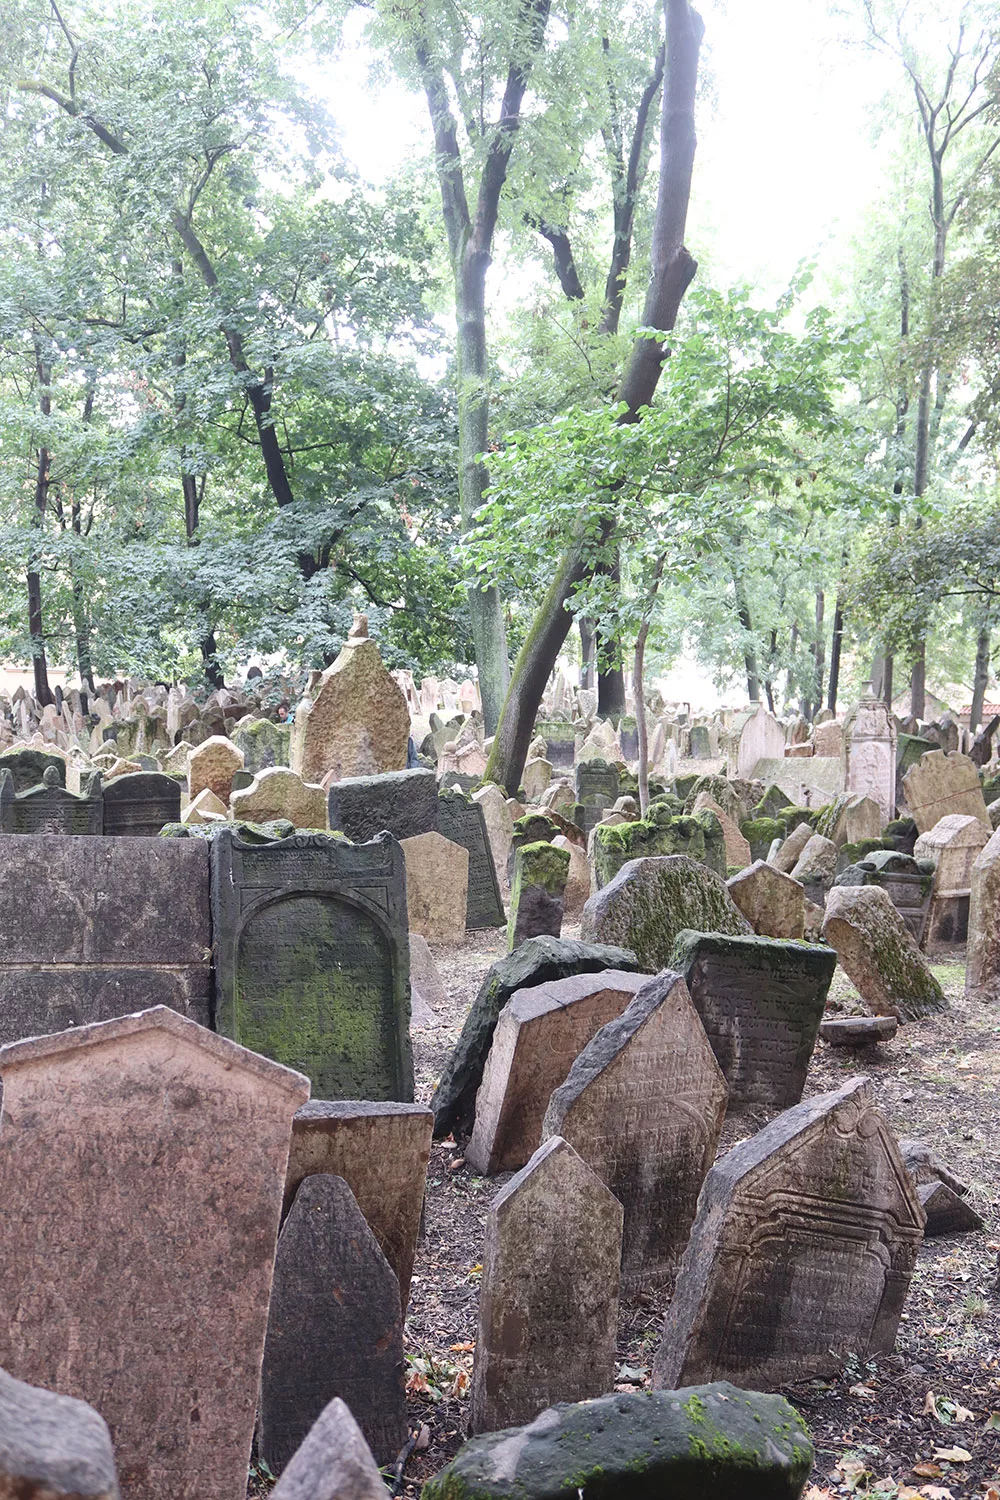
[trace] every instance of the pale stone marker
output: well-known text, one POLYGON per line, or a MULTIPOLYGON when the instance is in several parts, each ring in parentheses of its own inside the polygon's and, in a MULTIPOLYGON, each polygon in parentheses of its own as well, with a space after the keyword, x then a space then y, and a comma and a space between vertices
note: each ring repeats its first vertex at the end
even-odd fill
POLYGON ((964 941, 968 935, 969 915, 973 867, 979 853, 989 841, 991 831, 980 819, 967 814, 951 814, 940 819, 931 830, 917 837, 914 849, 914 858, 933 860, 935 868, 925 943, 964 941))
POLYGON ((768 862, 781 872, 790 874, 813 834, 812 826, 804 821, 795 826, 782 843, 773 858, 769 857, 768 862))
POLYGON ((220 800, 224 811, 231 793, 234 773, 244 767, 244 754, 228 738, 216 735, 209 738, 191 751, 188 761, 188 791, 192 803, 206 787, 220 800))
POLYGON ((750 924, 734 904, 723 880, 703 865, 683 855, 647 857, 628 861, 602 889, 588 899, 581 917, 581 937, 588 941, 618 944, 635 952, 643 969, 650 974, 663 968, 668 962, 677 933, 686 928, 739 935, 751 933, 750 924))
POLYGON ((804 892, 800 883, 763 860, 758 860, 726 882, 730 897, 757 934, 777 939, 802 940, 804 932, 804 892))
POLYGON ((924 1212, 889 1125, 874 1106, 871 1080, 856 1077, 836 1091, 802 1102, 729 1152, 708 1174, 654 1365, 653 1386, 666 1390, 708 1379, 727 1379, 753 1390, 839 1373, 844 1360, 891 1352, 924 1227, 924 1212))
POLYGON ((972 870, 965 989, 967 995, 991 1001, 1000 998, 1000 832, 995 832, 973 862, 972 870))
POLYGON ((410 972, 411 1028, 434 1025, 436 1008, 447 1004, 447 992, 426 939, 421 934, 411 932, 409 936, 410 972))
POLYGON ((482 809, 489 843, 494 865, 501 887, 508 887, 507 866, 513 840, 513 820, 502 790, 492 782, 472 793, 472 798, 482 809))
POLYGON ((13 1500, 118 1500, 119 1494, 113 1449, 107 1425, 97 1411, 83 1401, 25 1384, 0 1369, 0 1495, 13 1500))
POLYGON ((323 672, 313 694, 298 705, 291 737, 290 766, 310 784, 402 770, 406 767, 410 720, 405 696, 384 666, 376 645, 365 637, 349 638, 334 663, 323 672))
POLYGON ((662 1285, 678 1262, 694 1218, 698 1194, 716 1150, 728 1099, 725 1081, 681 975, 665 970, 641 989, 620 1017, 602 1028, 577 1057, 564 1084, 553 1092, 543 1123, 543 1140, 557 1134, 568 1140, 624 1205, 623 1286, 630 1291, 662 1285))
POLYGON ((325 829, 327 824, 327 795, 322 786, 306 784, 298 774, 284 767, 273 766, 259 770, 248 787, 231 793, 230 804, 234 818, 251 822, 263 823, 279 819, 287 819, 300 829, 325 829))
POLYGON ((650 976, 610 969, 596 974, 579 974, 517 991, 501 1011, 477 1098, 475 1127, 464 1156, 473 1169, 485 1175, 522 1168, 541 1142, 543 1119, 553 1090, 565 1081, 575 1059, 600 1028, 621 1014, 650 976))
POLYGON ((244 1500, 274 1252, 293 1113, 308 1098, 308 1080, 160 1006, 150 1011, 8 1046, 0 1051, 4 1095, 0 1132, 0 1274, 6 1314, 0 1322, 0 1365, 19 1378, 77 1396, 99 1407, 112 1432, 123 1496, 130 1500, 244 1500))
POLYGON ((185 824, 200 825, 214 822, 219 823, 227 821, 227 807, 211 789, 206 787, 191 801, 181 814, 181 822, 185 824))
POLYGON ((465 935, 469 868, 469 852, 435 831, 400 840, 406 864, 406 889, 409 929, 432 941, 461 942, 465 935))
POLYGON ((623 1216, 622 1205, 565 1140, 552 1136, 494 1199, 487 1216, 469 1431, 494 1431, 529 1421, 555 1402, 575 1402, 598 1396, 614 1383, 623 1216))
POLYGON ((565 889, 569 873, 570 859, 569 852, 543 840, 522 845, 516 849, 512 883, 507 934, 508 948, 512 951, 528 939, 544 936, 559 937, 563 920, 565 889))
POLYGON ((736 757, 735 774, 743 779, 751 777, 755 766, 761 758, 781 758, 784 753, 785 736, 781 725, 762 703, 758 703, 756 710, 747 715, 739 733, 736 757))
POLYGON ((873 799, 879 807, 883 825, 894 817, 896 796, 896 746, 897 734, 894 717, 882 701, 869 691, 860 701, 857 707, 847 718, 844 728, 846 759, 845 785, 848 792, 873 799))
POLYGON ((948 1007, 945 997, 887 892, 876 886, 835 886, 828 894, 822 931, 824 939, 836 950, 841 967, 875 1014, 894 1015, 903 1020, 915 1020, 948 1007))
POLYGON ((571 921, 578 921, 583 908, 591 893, 591 881, 590 866, 586 851, 577 844, 572 842, 562 833, 551 840, 553 848, 566 851, 569 855, 569 868, 563 898, 565 917, 571 921))
POLYGON ((989 831, 991 827, 977 767, 968 757, 958 752, 947 754, 940 749, 925 752, 917 763, 911 766, 902 780, 907 807, 921 834, 928 832, 944 817, 950 814, 966 814, 978 818, 989 831))
POLYGON ((709 811, 715 814, 722 828, 725 845, 726 866, 742 869, 751 863, 752 856, 749 843, 741 832, 738 825, 707 792, 700 792, 694 801, 693 812, 709 811))
POLYGON ((346 1403, 337 1396, 326 1406, 289 1463, 271 1493, 271 1500, 386 1500, 386 1487, 370 1450, 346 1403))
POLYGON ((791 872, 792 878, 803 883, 808 882, 828 886, 832 883, 836 873, 837 849, 833 841, 819 834, 813 834, 805 844, 791 872))

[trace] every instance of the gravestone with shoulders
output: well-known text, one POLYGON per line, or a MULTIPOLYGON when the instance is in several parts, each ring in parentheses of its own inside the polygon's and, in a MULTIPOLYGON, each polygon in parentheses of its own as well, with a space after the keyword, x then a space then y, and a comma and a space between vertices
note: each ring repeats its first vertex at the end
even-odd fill
POLYGON ((154 772, 138 772, 115 778, 104 785, 103 802, 103 831, 106 836, 145 837, 156 836, 166 824, 179 822, 181 814, 181 786, 172 776, 154 772))

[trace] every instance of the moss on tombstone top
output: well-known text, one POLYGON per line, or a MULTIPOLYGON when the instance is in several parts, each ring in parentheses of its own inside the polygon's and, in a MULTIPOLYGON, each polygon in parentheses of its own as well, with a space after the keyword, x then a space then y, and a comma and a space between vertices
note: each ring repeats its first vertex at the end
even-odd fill
POLYGON ((892 850, 896 847, 887 839, 863 839, 852 843, 846 843, 838 850, 837 867, 838 872, 849 866, 857 864, 874 852, 892 850))
POLYGON ((765 816, 756 816, 741 822, 740 831, 749 844, 753 861, 765 859, 774 840, 786 838, 786 825, 783 820, 765 816))
POLYGON ((559 848, 548 842, 540 841, 521 846, 517 852, 511 902, 512 910, 516 904, 515 896, 525 886, 540 886, 552 897, 561 899, 564 893, 570 865, 570 853, 568 849, 559 848))
POLYGON ((692 816, 673 816, 664 802, 650 805, 646 819, 615 825, 598 823, 593 836, 593 857, 596 881, 599 888, 607 884, 628 861, 640 857, 684 854, 722 874, 725 868, 725 843, 719 820, 711 813, 692 816))
POLYGON ((728 816, 738 823, 744 814, 744 808, 737 793, 727 777, 720 775, 705 775, 697 778, 684 799, 684 810, 689 813, 693 812, 696 799, 701 793, 707 793, 728 816))
POLYGON ((785 810, 791 808, 792 804, 791 800, 776 784, 772 783, 767 786, 763 796, 754 808, 752 814, 753 819, 767 818, 778 819, 784 817, 785 810))
POLYGON ((245 843, 259 844, 272 843, 302 833, 318 833, 332 839, 347 841, 344 834, 323 829, 309 830, 299 829, 287 819, 277 819, 264 823, 256 823, 244 821, 222 821, 199 824, 171 823, 164 825, 158 836, 170 838, 198 838, 209 841, 215 838, 220 831, 228 830, 245 843))

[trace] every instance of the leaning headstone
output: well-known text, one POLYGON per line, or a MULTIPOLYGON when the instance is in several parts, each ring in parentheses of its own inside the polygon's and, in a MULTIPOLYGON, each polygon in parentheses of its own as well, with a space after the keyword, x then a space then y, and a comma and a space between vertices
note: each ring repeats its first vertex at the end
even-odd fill
POLYGON ((610 882, 588 900, 581 917, 581 937, 588 941, 618 944, 634 951, 644 972, 654 973, 667 965, 677 934, 685 928, 738 935, 751 933, 751 926, 735 905, 722 879, 703 865, 681 855, 635 859, 625 864, 610 882))
POLYGON ((723 833, 727 868, 743 869, 752 861, 750 846, 737 824, 707 792, 700 792, 696 798, 692 810, 694 814, 701 812, 711 812, 717 817, 723 833))
POLYGON ((158 835, 164 825, 180 820, 181 789, 179 782, 172 777, 160 773, 140 772, 117 777, 105 783, 103 793, 103 832, 105 836, 147 837, 158 835))
POLYGON ((622 1286, 630 1291, 663 1285, 679 1262, 695 1212, 699 1190, 714 1157, 726 1109, 727 1087, 681 975, 665 970, 642 988, 619 1018, 605 1025, 578 1055, 565 1082, 553 1092, 543 1123, 543 1140, 558 1134, 568 1141, 624 1204, 622 1286))
POLYGON ((772 860, 769 856, 768 862, 773 864, 780 872, 790 874, 813 835, 813 831, 810 823, 800 822, 790 832, 780 846, 772 860))
POLYGON ((294 1117, 285 1190, 286 1213, 300 1182, 310 1175, 331 1174, 346 1180, 370 1228, 398 1280, 402 1308, 405 1314, 422 1209, 433 1118, 426 1106, 389 1102, 313 1100, 301 1107, 294 1117))
POLYGON ((472 798, 482 809, 487 837, 496 873, 502 889, 506 882, 507 863, 511 850, 513 835, 513 820, 501 787, 493 783, 488 783, 472 793, 472 798))
POLYGON ((438 828, 441 834, 469 851, 469 863, 466 925, 471 930, 504 925, 505 917, 496 868, 488 838, 483 808, 460 790, 441 788, 438 799, 438 828))
POLYGON ((335 1397, 322 1411, 271 1492, 271 1500, 386 1500, 387 1490, 378 1467, 359 1427, 345 1402, 335 1397))
POLYGON ((621 1014, 649 977, 620 970, 607 970, 594 974, 578 974, 517 991, 501 1011, 476 1101, 475 1127, 464 1154, 471 1168, 485 1175, 522 1168, 540 1144, 544 1116, 552 1091, 564 1082, 575 1059, 600 1028, 621 1014))
POLYGON ((814 834, 805 845, 791 873, 792 878, 800 882, 811 899, 817 900, 817 893, 829 889, 836 875, 837 849, 833 841, 819 834, 814 834))
POLYGON ((387 671, 374 642, 361 636, 349 638, 334 663, 323 672, 314 691, 298 705, 291 737, 290 766, 310 784, 402 770, 406 767, 410 720, 405 695, 387 671))
POLYGON ((465 934, 469 868, 469 851, 437 832, 429 832, 401 840, 400 846, 406 862, 406 893, 409 929, 430 941, 461 942, 465 934))
POLYGON ((494 1199, 487 1214, 469 1428, 470 1432, 496 1431, 530 1421, 555 1402, 584 1400, 599 1396, 614 1384, 623 1216, 622 1205, 566 1141, 555 1136, 544 1143, 494 1199))
POLYGON ((119 1491, 110 1434, 102 1416, 85 1402, 23 1383, 0 1369, 0 1494, 14 1500, 118 1500, 119 1491))
POLYGON ((761 859, 727 880, 726 885, 732 900, 757 934, 771 938, 801 941, 804 933, 804 892, 800 883, 761 859))
POLYGON ((227 808, 211 789, 206 787, 185 807, 181 820, 183 824, 200 825, 224 822, 228 820, 227 808))
POLYGON ((212 899, 217 1027, 223 1034, 308 1074, 318 1097, 333 1099, 412 1100, 413 1076, 409 1031, 408 941, 403 853, 398 843, 386 835, 361 846, 324 834, 302 834, 254 845, 226 827, 211 840, 212 899))
POLYGON ((438 830, 438 801, 436 777, 432 770, 422 768, 397 771, 371 776, 349 777, 330 783, 328 796, 329 828, 343 832, 352 842, 365 842, 385 830, 399 840, 438 830))
POLYGON ((887 893, 876 886, 835 886, 828 895, 822 932, 826 942, 835 949, 841 966, 864 1000, 876 1014, 894 1015, 903 1020, 915 1020, 948 1007, 944 994, 887 893))
POLYGON ((0 1365, 22 1381, 49 1386, 97 1405, 111 1430, 124 1500, 244 1500, 274 1252, 293 1112, 308 1096, 308 1081, 161 1007, 107 1022, 17 1043, 0 1051, 4 1101, 0 1126, 0 1274, 6 1314, 0 1323, 0 1365))
POLYGON ((967 1202, 944 1183, 939 1181, 919 1186, 918 1195, 926 1216, 925 1236, 930 1237, 980 1231, 985 1227, 983 1219, 967 1202))
POLYGON ((678 935, 670 965, 682 974, 728 1085, 730 1110, 754 1104, 783 1109, 800 1100, 837 959, 828 948, 755 936, 741 937, 686 931, 678 935))
POLYGON ((458 1042, 446 1065, 431 1101, 435 1119, 434 1134, 437 1139, 454 1131, 468 1136, 473 1127, 476 1098, 500 1013, 517 991, 578 974, 595 974, 611 969, 633 972, 639 967, 635 954, 620 948, 563 939, 538 938, 529 940, 491 966, 468 1013, 458 1042))
POLYGON ((407 1436, 401 1311, 398 1282, 345 1181, 337 1175, 308 1176, 300 1185, 278 1240, 261 1375, 259 1451, 276 1475, 289 1463, 329 1401, 338 1395, 352 1411, 378 1464, 391 1463, 407 1436))
POLYGON ((426 939, 419 934, 411 931, 409 936, 411 1013, 411 1026, 432 1025, 437 1009, 447 1004, 447 993, 426 939))
POLYGON ((958 813, 976 817, 990 830, 991 824, 984 797, 978 769, 968 757, 958 752, 947 754, 941 750, 932 750, 923 754, 918 762, 909 768, 902 781, 908 810, 916 823, 919 835, 928 832, 945 816, 958 813))
POLYGON ((258 771, 246 788, 232 791, 230 801, 233 817, 242 821, 262 823, 287 818, 296 828, 325 830, 327 818, 327 794, 321 786, 305 783, 299 775, 284 767, 268 767, 258 771))
POLYGON ((653 1386, 668 1390, 689 1381, 722 1377, 754 1389, 839 1373, 845 1359, 890 1353, 923 1234, 924 1213, 890 1128, 875 1106, 870 1080, 855 1077, 838 1090, 800 1103, 730 1151, 708 1174, 654 1365, 653 1386))
POLYGON ((244 767, 243 753, 225 736, 213 735, 191 751, 188 762, 188 787, 190 799, 194 801, 207 786, 224 806, 229 803, 234 773, 244 767))
POLYGON ((1000 998, 1000 831, 993 834, 976 858, 972 868, 965 986, 966 994, 990 1001, 1000 998))
POLYGON ((590 1401, 548 1408, 527 1426, 482 1435, 465 1443, 451 1463, 423 1487, 423 1500, 454 1500, 455 1496, 473 1495, 482 1500, 567 1500, 567 1496, 612 1495, 618 1500, 647 1500, 651 1496, 670 1496, 672 1500, 702 1500, 705 1495, 731 1500, 798 1500, 813 1463, 813 1450, 807 1428, 798 1413, 780 1396, 743 1391, 724 1382, 674 1391, 617 1392, 590 1401))
POLYGON ((570 858, 568 851, 546 842, 537 842, 521 846, 516 850, 507 935, 508 948, 512 951, 527 939, 548 935, 559 938, 564 914, 565 888, 569 872, 570 858))

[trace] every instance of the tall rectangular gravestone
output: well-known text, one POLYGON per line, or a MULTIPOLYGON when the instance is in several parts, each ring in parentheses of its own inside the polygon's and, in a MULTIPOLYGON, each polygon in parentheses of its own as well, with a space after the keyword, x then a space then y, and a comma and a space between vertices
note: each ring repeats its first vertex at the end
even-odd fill
POLYGON ((124 1500, 244 1500, 292 1115, 309 1094, 306 1080, 162 1008, 16 1044, 0 1051, 4 1095, 0 1134, 0 1274, 6 1315, 0 1321, 0 1365, 17 1378, 86 1400, 98 1409, 111 1430, 124 1500))
POLYGON ((619 773, 616 766, 599 759, 579 763, 576 768, 575 780, 578 810, 574 819, 588 837, 605 811, 613 806, 619 795, 619 773))
POLYGON ((409 1033, 409 953, 404 859, 399 843, 388 835, 357 845, 323 834, 301 834, 266 844, 250 844, 227 828, 212 839, 212 899, 217 1028, 225 1035, 307 1074, 317 1095, 328 1099, 413 1100, 413 1070, 409 1033))
POLYGON ((471 930, 504 925, 506 920, 497 875, 482 808, 462 791, 441 789, 438 798, 438 831, 446 838, 468 850, 469 858, 466 927, 471 930))
POLYGON ((181 814, 181 784, 169 775, 152 772, 138 772, 114 778, 105 785, 103 800, 103 831, 106 836, 121 837, 156 837, 165 824, 179 822, 181 814))

